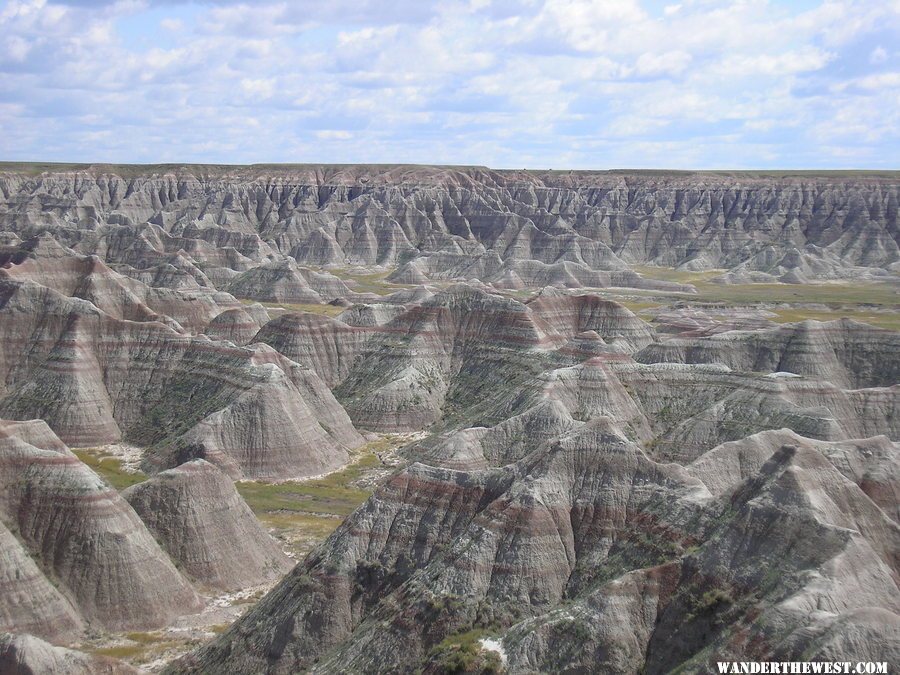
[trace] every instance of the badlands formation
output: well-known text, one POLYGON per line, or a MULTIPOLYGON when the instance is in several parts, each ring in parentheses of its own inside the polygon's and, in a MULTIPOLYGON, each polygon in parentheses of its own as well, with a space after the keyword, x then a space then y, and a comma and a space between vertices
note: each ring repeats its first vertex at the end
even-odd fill
POLYGON ((0 672, 39 673, 542 672, 661 673, 715 671, 715 661, 900 661, 900 177, 894 174, 543 172, 412 166, 0 166, 0 672))

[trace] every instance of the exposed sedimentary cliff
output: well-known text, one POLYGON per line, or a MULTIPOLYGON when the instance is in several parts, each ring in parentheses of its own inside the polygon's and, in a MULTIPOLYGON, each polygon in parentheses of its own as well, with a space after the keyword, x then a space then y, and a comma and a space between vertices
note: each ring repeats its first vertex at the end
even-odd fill
POLYGON ((182 572, 193 581, 203 586, 227 590, 236 590, 278 579, 293 565, 277 544, 264 530, 226 475, 205 460, 194 460, 158 474, 152 478, 123 492, 123 496, 132 506, 182 572))
MULTIPOLYGON (((346 449, 362 442, 346 415, 314 373, 266 348, 245 348, 188 334, 155 320, 134 321, 110 315, 85 299, 69 296, 31 280, 0 279, 0 414, 12 419, 42 418, 67 442, 81 447, 125 440, 158 447, 157 464, 173 467, 177 457, 205 456, 235 477, 244 475, 272 477, 316 474, 346 462, 346 449)), ((16 268, 10 277, 22 274, 16 268)))
POLYGON ((418 283, 428 276, 477 278, 509 288, 549 285, 643 285, 627 266, 642 262, 694 269, 733 269, 729 279, 802 279, 897 273, 900 262, 897 179, 863 174, 781 175, 654 172, 536 172, 411 166, 173 167, 88 167, 31 175, 11 168, 0 174, 0 230, 10 230, 23 239, 48 230, 69 246, 117 264, 146 269, 183 250, 195 264, 164 263, 184 276, 211 280, 221 289, 229 278, 239 287, 271 281, 270 297, 313 297, 306 284, 280 265, 237 276, 285 255, 305 264, 405 265, 396 278, 418 283))
MULTIPOLYGON (((536 172, 420 167, 96 167, 30 173, 9 167, 0 173, 0 418, 0 481, 0 628, 17 634, 0 640, 0 665, 116 673, 117 664, 49 644, 89 631, 155 628, 201 608, 204 592, 233 592, 286 576, 230 629, 169 669, 173 672, 661 672, 711 670, 716 660, 803 660, 900 661, 900 447, 900 344, 897 333, 858 320, 892 325, 890 284, 878 284, 879 304, 867 307, 866 287, 853 286, 854 307, 803 303, 802 316, 853 314, 856 320, 798 321, 774 301, 736 309, 702 296, 725 286, 645 279, 630 266, 650 264, 716 272, 724 283, 899 278, 898 179, 890 174, 806 175, 536 172), (235 489, 234 480, 280 481, 327 474, 351 461, 379 459, 381 439, 357 454, 367 432, 411 433, 366 484, 357 465, 337 475, 375 494, 293 569, 235 489), (149 478, 119 494, 66 448, 128 442, 149 478)), ((312 486, 326 500, 339 492, 329 475, 312 486)), ((765 291, 790 299, 796 286, 771 286, 765 291)), ((254 486, 277 495, 274 506, 294 488, 254 486)))
POLYGON ((780 373, 817 377, 846 388, 889 386, 900 381, 900 361, 892 357, 900 351, 900 335, 896 331, 882 330, 845 319, 827 323, 810 321, 782 326, 764 331, 732 331, 706 338, 688 339, 673 339, 647 347, 635 356, 636 360, 647 363, 673 362, 678 363, 717 363, 727 365, 733 370, 749 372, 780 373))
POLYGON ((289 672, 310 666, 316 671, 406 669, 440 661, 439 643, 454 634, 481 627, 497 634, 513 672, 583 669, 604 672, 667 672, 676 664, 703 670, 720 659, 827 658, 849 624, 860 637, 851 653, 874 660, 896 656, 899 596, 893 589, 899 529, 859 487, 807 443, 779 448, 750 476, 718 497, 682 466, 654 463, 607 422, 595 423, 506 468, 464 473, 416 465, 392 480, 334 536, 220 640, 173 670, 186 673, 227 664, 241 672, 289 672), (807 608, 825 602, 832 610, 811 617, 807 608), (437 519, 445 524, 440 529, 423 527, 437 519))
MULTIPOLYGON (((670 364, 667 342, 641 348, 654 334, 640 331, 632 314, 589 297, 544 297, 522 304, 469 288, 453 288, 370 330, 362 345, 350 349, 353 365, 337 389, 358 416, 351 391, 379 391, 381 420, 409 390, 420 372, 456 378, 470 366, 491 393, 486 409, 476 387, 463 398, 474 403, 466 419, 483 419, 488 409, 502 419, 494 424, 450 429, 406 449, 414 464, 392 479, 249 614, 214 643, 172 667, 172 672, 200 672, 227 664, 241 672, 416 670, 441 673, 453 657, 453 637, 480 630, 500 643, 510 672, 581 670, 605 672, 667 672, 676 665, 703 672, 717 660, 891 658, 900 653, 896 553, 900 538, 895 515, 900 461, 896 445, 878 433, 897 438, 898 386, 889 384, 898 359, 893 333, 852 322, 789 325, 775 331, 725 333, 707 341, 735 347, 670 364), (567 340, 592 328, 600 348, 586 355, 567 340), (514 386, 502 386, 491 375, 511 366, 521 377, 514 386), (791 377, 778 371, 786 361, 797 364, 791 377), (376 377, 355 384, 356 371, 376 377), (612 336, 628 337, 618 350, 612 336)), ((325 346, 356 344, 336 337, 335 326, 351 336, 354 330, 334 319, 318 319, 302 326, 302 343, 314 353, 338 354, 325 346)), ((438 407, 446 410, 447 396, 436 386, 438 407)), ((675 339, 673 354, 686 353, 675 339)))
POLYGON ((199 610, 201 602, 127 502, 74 456, 42 421, 0 423, 0 517, 6 525, 3 536, 10 545, 7 550, 21 559, 8 559, 7 578, 21 565, 22 551, 33 557, 35 565, 25 564, 29 585, 3 594, 2 602, 8 630, 27 630, 44 636, 59 637, 89 621, 108 628, 140 629, 165 625, 176 615, 199 610))

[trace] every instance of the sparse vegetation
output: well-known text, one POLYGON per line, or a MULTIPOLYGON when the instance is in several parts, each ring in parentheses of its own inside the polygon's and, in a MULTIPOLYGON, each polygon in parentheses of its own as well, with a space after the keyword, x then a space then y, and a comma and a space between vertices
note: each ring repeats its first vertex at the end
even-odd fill
POLYGON ((687 271, 664 267, 660 267, 648 265, 633 265, 632 269, 646 278, 688 284, 695 284, 722 274, 726 270, 687 271))
POLYGON ((136 665, 145 664, 157 658, 168 650, 183 646, 185 641, 160 632, 130 632, 122 635, 123 643, 106 646, 95 646, 89 645, 84 647, 85 651, 98 655, 120 659, 136 665))
POLYGON ((889 306, 900 307, 900 295, 894 286, 884 283, 846 283, 786 284, 721 284, 703 283, 697 284, 698 296, 684 296, 688 299, 700 301, 719 301, 729 303, 818 303, 838 306, 847 305, 889 306))
POLYGON ((295 556, 301 557, 334 531, 342 521, 372 494, 372 489, 356 485, 374 470, 382 470, 383 466, 378 454, 398 445, 400 441, 396 437, 388 436, 369 443, 355 452, 352 462, 342 469, 318 479, 272 483, 244 481, 236 483, 236 488, 257 516, 275 536, 288 543, 288 547, 295 556))
POLYGON ((699 600, 698 607, 698 612, 711 612, 725 606, 731 605, 734 601, 732 595, 726 590, 718 588, 714 588, 704 593, 699 600))
MULTIPOLYGON (((323 303, 284 303, 258 302, 268 309, 280 310, 288 312, 304 312, 322 315, 332 317, 336 316, 343 312, 345 307, 323 303)), ((256 300, 240 299, 241 303, 247 305, 257 304, 256 300)))
POLYGON ((354 282, 349 285, 352 290, 362 293, 373 293, 385 296, 409 286, 394 284, 385 280, 393 270, 388 270, 376 272, 370 272, 360 268, 331 268, 324 270, 348 282, 354 282))
POLYGON ((450 635, 437 645, 429 652, 428 661, 431 667, 428 672, 453 673, 478 673, 485 674, 502 672, 502 664, 498 654, 483 649, 480 640, 485 637, 489 637, 489 632, 482 629, 475 629, 460 633, 450 635))
POLYGON ((685 302, 692 305, 719 304, 723 310, 737 306, 765 308, 773 314, 771 320, 781 324, 807 320, 830 321, 845 317, 887 329, 900 330, 900 293, 892 284, 876 282, 833 282, 802 284, 761 283, 732 285, 711 283, 709 279, 722 273, 722 270, 691 272, 652 266, 634 266, 635 270, 648 278, 692 284, 697 290, 697 294, 669 293, 640 289, 598 289, 594 292, 620 303, 635 312, 664 307, 674 302, 685 302))
POLYGON ((322 513, 346 516, 368 497, 371 492, 342 486, 338 479, 330 476, 322 479, 302 482, 292 481, 274 484, 251 481, 243 481, 236 484, 239 492, 255 511, 292 511, 316 514, 322 513))
POLYGON ((772 310, 776 316, 772 320, 779 323, 792 323, 806 320, 829 321, 842 318, 846 318, 883 328, 900 331, 900 306, 894 311, 866 311, 842 309, 834 309, 820 310, 799 308, 781 309, 772 310))
POLYGON ((130 471, 123 468, 121 460, 113 455, 104 452, 100 449, 90 448, 72 450, 77 457, 118 491, 147 480, 148 476, 140 471, 130 471))

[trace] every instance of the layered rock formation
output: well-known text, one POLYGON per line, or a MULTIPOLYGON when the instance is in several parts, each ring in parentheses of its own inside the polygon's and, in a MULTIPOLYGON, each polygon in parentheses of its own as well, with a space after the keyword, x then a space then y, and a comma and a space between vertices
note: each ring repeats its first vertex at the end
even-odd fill
POLYGON ((87 621, 109 629, 143 629, 163 626, 177 615, 199 610, 201 602, 125 500, 73 455, 42 421, 0 422, 0 518, 4 523, 4 568, 0 575, 12 587, 2 598, 6 629, 23 630, 51 638, 77 632, 87 621))
MULTIPOLYGON (((493 631, 506 653, 510 672, 581 670, 608 672, 667 672, 676 666, 707 671, 718 660, 816 660, 840 654, 867 661, 897 656, 900 597, 893 580, 900 529, 858 486, 808 443, 780 447, 750 475, 716 496, 697 476, 677 465, 655 463, 607 421, 597 420, 507 468, 462 472, 415 464, 387 484, 334 535, 229 632, 172 671, 193 672, 228 665, 240 672, 291 672, 308 667, 315 671, 441 669, 439 643, 476 627, 493 631), (441 528, 424 527, 437 519, 441 528), (841 637, 855 635, 852 646, 841 637)), ((889 460, 896 472, 897 455, 889 460)))
POLYGON ((57 589, 42 571, 23 544, 4 524, 0 522, 0 588, 3 597, 0 606, 0 630, 11 630, 28 631, 53 639, 57 639, 78 633, 84 628, 84 622, 72 602, 57 589))
POLYGON ((214 288, 194 288, 186 289, 151 286, 112 270, 95 255, 82 256, 56 242, 50 235, 44 234, 21 245, 27 254, 19 263, 0 270, 0 279, 23 282, 33 282, 51 289, 65 296, 86 300, 109 316, 132 321, 160 321, 179 331, 203 329, 220 311, 240 307, 236 299, 226 293, 216 292, 214 288))
POLYGON ((897 461, 900 451, 900 446, 883 436, 854 440, 830 442, 805 438, 788 429, 759 432, 742 440, 723 444, 704 454, 687 467, 689 472, 703 481, 714 495, 725 494, 745 480, 754 476, 773 455, 785 446, 815 450, 824 456, 848 479, 853 482, 894 521, 900 522, 898 507, 900 501, 900 466, 897 461))
POLYGON ((852 175, 764 176, 759 174, 493 171, 488 169, 402 166, 190 167, 169 166, 142 169, 107 167, 63 168, 36 176, 9 170, 0 174, 0 227, 23 239, 48 230, 67 245, 111 263, 154 269, 166 258, 183 250, 217 287, 245 271, 290 257, 304 264, 406 265, 395 279, 418 284, 424 277, 481 279, 506 287, 557 285, 648 285, 626 267, 641 262, 690 269, 733 268, 740 279, 749 274, 789 280, 896 275, 900 258, 897 223, 897 181, 890 176, 852 175))
POLYGON ((202 586, 228 591, 240 589, 278 579, 293 565, 277 544, 264 530, 225 474, 204 460, 194 460, 158 474, 152 478, 123 492, 123 497, 128 501, 179 568, 189 578, 202 586))
POLYGON ((316 474, 347 462, 346 449, 362 442, 344 412, 314 373, 265 348, 244 349, 203 337, 192 337, 156 321, 137 322, 113 317, 84 299, 66 296, 31 281, 0 281, 0 413, 13 419, 43 418, 64 441, 80 447, 124 440, 157 447, 155 465, 168 466, 189 456, 208 457, 234 476, 288 477, 316 474))
POLYGON ((8 633, 0 635, 0 672, 9 675, 136 675, 139 671, 127 665, 110 658, 89 655, 73 650, 52 645, 31 635, 16 635, 8 633))
POLYGON ((457 285, 408 307, 387 311, 378 306, 366 314, 357 306, 334 318, 310 314, 287 314, 267 324, 255 338, 302 364, 308 364, 332 387, 358 427, 382 431, 414 431, 438 422, 444 426, 462 418, 500 421, 517 409, 523 411, 530 396, 538 395, 541 370, 596 354, 627 354, 648 345, 654 338, 653 330, 621 305, 589 295, 555 297, 541 296, 525 304, 465 285, 457 285))
POLYGON ((403 450, 413 464, 394 477, 230 631, 172 668, 172 672, 200 672, 228 665, 239 672, 446 671, 469 631, 485 631, 500 646, 509 672, 667 672, 677 667, 705 672, 722 660, 894 659, 900 645, 900 595, 896 588, 900 459, 897 444, 896 334, 852 322, 812 323, 650 343, 655 333, 624 308, 592 296, 541 295, 526 303, 458 285, 382 323, 372 320, 357 328, 335 319, 288 317, 271 333, 282 349, 306 349, 305 359, 320 353, 341 398, 358 421, 404 424, 437 432, 403 450), (465 415, 451 418, 454 387, 464 391, 465 415))
POLYGON ((721 270, 719 283, 898 278, 898 181, 889 175, 800 175, 494 171, 479 168, 311 167, 103 167, 0 174, 0 416, 20 421, 0 424, 0 627, 24 635, 0 641, 0 657, 19 668, 100 668, 89 658, 40 643, 89 630, 155 627, 200 607, 194 588, 224 593, 275 580, 290 566, 232 486, 237 479, 278 480, 324 474, 345 464, 365 431, 417 432, 399 454, 410 465, 386 477, 373 496, 227 632, 170 670, 174 672, 440 672, 501 662, 509 672, 656 672, 712 670, 716 660, 900 660, 900 508, 900 344, 896 333, 848 320, 777 325, 770 307, 735 308, 689 300, 691 285, 644 279, 630 265, 680 266, 681 271, 721 270), (90 447, 123 441, 135 445, 151 478, 119 495, 76 459, 64 443, 90 447), (642 303, 652 293, 654 325, 586 287, 638 288, 615 296, 642 303), (490 653, 482 651, 472 635, 490 637, 490 653))
MULTIPOLYGON (((225 310, 211 320, 204 332, 212 338, 230 341, 238 345, 246 345, 252 341, 261 328, 261 324, 253 314, 243 308, 225 310)), ((260 305, 256 313, 260 314, 265 312, 265 308, 260 305)), ((267 314, 263 314, 263 324, 268 322, 267 314)))
POLYGON ((635 360, 646 363, 721 363, 736 371, 775 373, 788 373, 823 379, 841 387, 850 388, 890 386, 900 381, 900 360, 894 357, 900 352, 900 336, 897 332, 876 328, 848 319, 824 323, 809 321, 756 331, 734 331, 699 339, 670 339, 663 343, 651 345, 635 355, 635 360))
POLYGON ((275 303, 314 303, 327 302, 335 299, 357 296, 336 276, 326 273, 319 273, 304 267, 299 267, 290 257, 276 262, 264 264, 253 268, 237 276, 228 283, 227 290, 240 297, 275 303))

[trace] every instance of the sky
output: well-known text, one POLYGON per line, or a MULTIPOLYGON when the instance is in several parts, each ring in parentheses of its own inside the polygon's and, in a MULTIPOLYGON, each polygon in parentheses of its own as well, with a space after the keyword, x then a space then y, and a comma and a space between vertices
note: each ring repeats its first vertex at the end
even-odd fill
POLYGON ((695 169, 730 168, 900 168, 900 0, 276 0, 187 2, 176 0, 0 0, 0 160, 134 163, 404 163, 485 165, 497 168, 672 168, 695 169))

